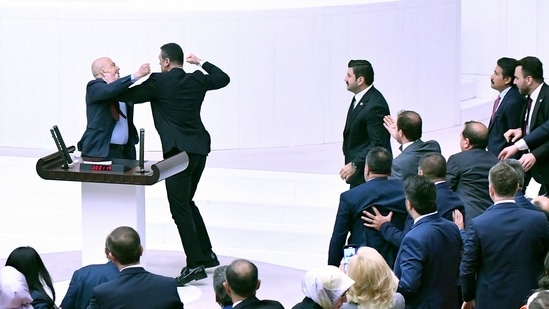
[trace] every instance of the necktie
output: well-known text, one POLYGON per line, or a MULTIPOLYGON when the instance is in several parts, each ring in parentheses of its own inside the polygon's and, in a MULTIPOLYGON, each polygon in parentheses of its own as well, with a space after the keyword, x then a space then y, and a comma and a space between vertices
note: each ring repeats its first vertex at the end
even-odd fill
POLYGON ((354 110, 356 106, 356 100, 354 96, 351 103, 353 110, 354 110))
POLYGON ((118 121, 120 116, 121 116, 125 119, 126 119, 126 115, 121 111, 119 106, 119 102, 115 101, 111 101, 110 104, 109 108, 112 116, 114 120, 118 121))
POLYGON ((532 100, 530 96, 528 96, 527 101, 526 111, 522 129, 523 133, 523 135, 527 135, 525 134, 529 133, 529 124, 530 112, 531 108, 532 100))
POLYGON ((495 116, 497 109, 501 98, 498 94, 498 96, 493 105, 493 108, 491 118, 491 122, 495 116))

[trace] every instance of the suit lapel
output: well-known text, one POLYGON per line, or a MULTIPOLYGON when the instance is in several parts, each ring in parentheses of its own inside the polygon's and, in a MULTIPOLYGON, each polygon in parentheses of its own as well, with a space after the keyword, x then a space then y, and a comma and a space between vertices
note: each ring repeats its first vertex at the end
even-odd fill
POLYGON ((350 128, 352 123, 356 117, 364 107, 368 101, 373 91, 374 87, 372 86, 363 96, 354 109, 353 110, 352 104, 350 107, 348 112, 346 125, 345 127, 344 134, 348 132, 350 128))
POLYGON ((535 125, 538 112, 542 104, 544 104, 543 101, 547 93, 547 88, 548 86, 544 83, 541 88, 536 103, 532 112, 532 115, 531 120, 528 125, 530 126, 530 133, 533 129, 534 125, 535 125))

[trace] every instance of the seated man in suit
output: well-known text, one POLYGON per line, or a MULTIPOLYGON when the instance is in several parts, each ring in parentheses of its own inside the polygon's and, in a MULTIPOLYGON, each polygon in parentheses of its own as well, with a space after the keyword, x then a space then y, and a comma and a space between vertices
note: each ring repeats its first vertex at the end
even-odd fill
POLYGON ((447 162, 447 175, 446 179, 451 189, 462 199, 465 209, 465 226, 467 227, 470 220, 482 213, 491 205, 491 200, 488 191, 488 173, 491 167, 498 163, 498 158, 486 150, 488 139, 488 128, 482 123, 474 121, 468 121, 464 123, 464 128, 460 135, 460 147, 462 151, 450 156, 447 162))
POLYGON ((464 303, 462 308, 520 308, 532 290, 537 288, 537 280, 544 270, 543 263, 548 248, 549 238, 547 232, 547 222, 545 216, 540 212, 532 211, 519 206, 513 200, 518 187, 518 176, 512 167, 501 161, 489 170, 489 191, 494 203, 486 212, 471 220, 467 233, 460 269, 460 277, 463 294, 464 303))
POLYGON ((533 210, 540 210, 535 207, 529 199, 525 196, 523 192, 525 176, 525 172, 523 168, 521 163, 516 159, 505 159, 500 161, 509 165, 514 169, 518 176, 518 188, 516 193, 514 199, 518 206, 533 210))
POLYGON ((216 302, 220 305, 221 309, 232 309, 232 305, 233 303, 231 298, 226 292, 223 284, 226 280, 226 271, 227 265, 217 267, 214 271, 213 276, 213 286, 215 294, 215 298, 216 302))
POLYGON ((353 244, 357 247, 366 246, 374 248, 384 257, 388 264, 392 267, 398 248, 385 240, 376 230, 364 227, 360 218, 362 211, 366 210, 373 211, 370 206, 374 205, 384 216, 390 212, 394 213, 392 223, 400 229, 404 229, 404 222, 407 214, 405 207, 403 185, 402 181, 398 179, 388 179, 391 172, 392 155, 387 149, 380 147, 373 147, 366 157, 365 174, 367 182, 345 192, 341 194, 340 201, 329 246, 328 259, 328 265, 339 266, 343 255, 343 247, 347 244, 353 244))
POLYGON ((393 161, 392 171, 390 178, 402 179, 403 180, 410 176, 417 175, 418 164, 420 159, 424 154, 432 152, 442 153, 440 147, 437 141, 432 140, 425 142, 421 140, 422 132, 422 120, 419 114, 413 111, 401 111, 398 115, 396 125, 391 116, 384 116, 384 125, 394 139, 400 144, 399 148, 401 152, 393 161))
POLYGON ((399 278, 398 291, 405 297, 405 308, 434 308, 455 309, 459 308, 458 297, 456 282, 458 281, 462 242, 459 231, 455 224, 440 217, 437 212, 436 197, 436 189, 434 183, 425 176, 412 176, 404 181, 404 187, 406 198, 406 208, 415 222, 412 228, 404 237, 395 264, 394 273, 399 278))
POLYGON ((116 278, 95 287, 93 290, 88 309, 141 308, 183 309, 183 305, 177 291, 177 284, 175 279, 150 273, 140 266, 139 261, 143 251, 138 233, 133 228, 125 226, 121 226, 112 231, 107 239, 107 247, 109 251, 109 257, 120 270, 120 275, 116 278))
POLYGON ((236 259, 226 268, 226 280, 224 284, 225 290, 231 298, 233 302, 233 309, 285 309, 278 301, 270 300, 259 300, 255 295, 260 286, 261 281, 258 278, 258 271, 256 266, 250 261, 242 259, 236 259))
POLYGON ((73 274, 69 284, 69 287, 61 304, 62 309, 77 309, 86 308, 91 298, 93 288, 103 283, 111 280, 119 276, 120 272, 117 266, 109 259, 109 252, 107 248, 107 243, 105 243, 105 251, 106 257, 109 261, 107 263, 101 264, 88 265, 76 270, 73 274))

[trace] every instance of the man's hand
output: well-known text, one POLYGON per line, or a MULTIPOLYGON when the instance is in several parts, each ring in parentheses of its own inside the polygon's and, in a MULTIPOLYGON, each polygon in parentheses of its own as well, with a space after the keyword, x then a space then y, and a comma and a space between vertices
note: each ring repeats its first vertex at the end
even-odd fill
POLYGON ((513 145, 506 147, 502 150, 498 156, 498 157, 500 160, 512 158, 511 157, 514 155, 519 151, 518 147, 516 145, 513 145))
POLYGON ((351 161, 350 163, 346 164, 340 171, 340 175, 341 179, 347 181, 356 171, 356 170, 353 166, 351 161))
POLYGON ((527 153, 523 155, 522 155, 519 161, 522 165, 525 172, 529 171, 533 166, 536 162, 536 158, 535 157, 532 153, 527 153))
POLYGON ((470 300, 472 301, 464 302, 463 303, 461 309, 471 309, 475 308, 475 300, 470 300))
POLYGON ((457 226, 459 230, 463 230, 464 229, 464 225, 463 216, 461 212, 457 209, 456 208, 453 212, 453 221, 457 226))
POLYGON ((363 212, 364 216, 361 216, 361 218, 364 222, 363 225, 367 227, 372 228, 379 231, 381 225, 385 223, 386 222, 390 222, 392 217, 393 212, 391 212, 386 216, 381 215, 381 214, 374 205, 373 207, 372 205, 373 212, 374 210, 375 215, 365 210, 363 212))
POLYGON ((521 128, 517 128, 515 129, 510 129, 506 132, 504 134, 504 138, 505 138, 507 142, 515 142, 522 137, 522 132, 521 128))
POLYGON ((141 65, 137 72, 134 73, 134 76, 139 79, 151 73, 150 64, 148 63, 146 63, 141 65))
POLYGON ((198 65, 200 63, 201 59, 197 57, 193 54, 191 53, 186 59, 187 62, 191 64, 198 65))
POLYGON ((384 126, 393 138, 396 140, 398 135, 398 130, 396 124, 396 123, 393 118, 389 115, 385 115, 383 120, 384 122, 384 126))

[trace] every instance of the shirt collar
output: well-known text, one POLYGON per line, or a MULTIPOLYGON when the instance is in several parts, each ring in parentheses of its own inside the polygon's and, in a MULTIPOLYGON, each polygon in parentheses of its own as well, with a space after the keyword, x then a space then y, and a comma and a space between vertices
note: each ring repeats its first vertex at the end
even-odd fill
POLYGON ((425 214, 420 216, 415 219, 414 220, 414 224, 415 224, 421 219, 425 217, 433 215, 439 213, 436 211, 431 213, 425 214))
POLYGON ((367 92, 368 90, 372 88, 373 85, 371 85, 369 86, 355 95, 354 97, 356 102, 360 102, 360 101, 367 92))

